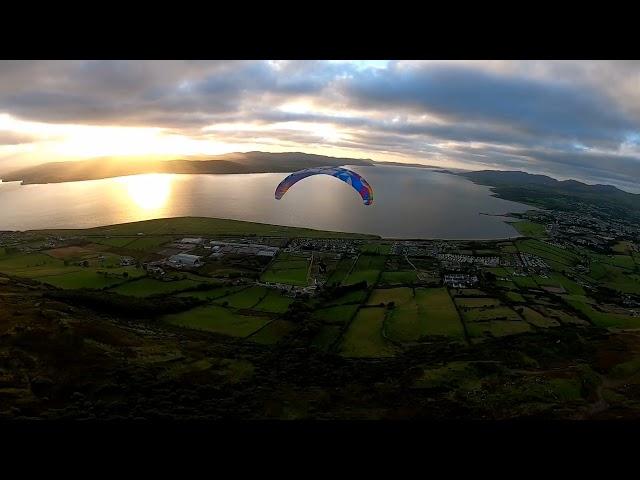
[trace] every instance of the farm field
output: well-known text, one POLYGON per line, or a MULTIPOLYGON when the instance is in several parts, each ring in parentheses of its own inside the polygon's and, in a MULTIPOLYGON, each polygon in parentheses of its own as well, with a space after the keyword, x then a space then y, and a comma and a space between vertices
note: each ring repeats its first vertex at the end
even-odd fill
POLYGON ((521 319, 516 312, 507 306, 498 306, 494 307, 467 308, 469 307, 460 308, 463 319, 467 325, 471 322, 478 322, 492 320, 507 320, 518 321, 521 319))
POLYGON ((337 265, 330 275, 327 281, 328 285, 340 285, 344 280, 354 263, 354 259, 348 257, 340 259, 337 265))
POLYGON ((265 282, 279 283, 291 285, 304 286, 308 285, 308 279, 309 259, 305 257, 286 254, 280 254, 270 266, 267 271, 263 273, 261 280, 265 282))
POLYGON ((143 252, 147 252, 155 250, 159 248, 164 244, 173 241, 175 237, 167 236, 142 236, 125 245, 127 250, 131 250, 143 252))
POLYGON ((199 299, 204 300, 212 300, 224 297, 232 294, 236 292, 245 288, 245 286, 222 286, 218 287, 213 287, 209 289, 205 290, 197 290, 179 293, 175 296, 180 297, 190 297, 199 299))
POLYGON ((283 295, 278 290, 268 290, 267 294, 262 299, 258 304, 252 307, 255 310, 263 311, 273 313, 283 313, 287 311, 289 307, 294 301, 294 299, 283 295))
POLYGON ((259 286, 251 286, 251 287, 240 290, 228 296, 215 299, 214 303, 221 303, 227 306, 238 309, 251 309, 259 304, 260 301, 267 295, 268 291, 265 287, 259 286))
POLYGON ((91 240, 94 244, 98 244, 103 245, 109 247, 122 248, 140 237, 134 236, 130 236, 128 237, 92 237, 91 240))
POLYGON ((514 302, 525 303, 526 299, 520 294, 516 292, 506 292, 506 297, 510 300, 514 302))
POLYGON ((324 325, 312 340, 311 345, 312 346, 321 350, 325 351, 329 351, 332 346, 337 342, 341 334, 341 327, 336 325, 324 325))
POLYGON ((40 281, 62 289, 77 289, 81 288, 98 289, 106 288, 126 282, 137 276, 143 276, 144 272, 133 267, 121 267, 123 268, 104 270, 97 270, 85 268, 67 273, 37 277, 35 278, 40 281), (127 276, 122 276, 126 272, 127 276))
POLYGON ((470 338, 480 339, 488 336, 499 337, 523 333, 531 331, 531 328, 529 324, 521 320, 517 321, 503 320, 489 320, 491 321, 471 322, 466 324, 467 332, 470 338))
POLYGON ((386 357, 393 356, 395 352, 394 347, 385 340, 382 334, 382 330, 386 312, 384 308, 373 307, 361 309, 349 326, 347 332, 343 335, 340 347, 340 353, 346 357, 386 357))
POLYGON ((368 293, 366 290, 355 290, 347 293, 336 298, 326 303, 326 306, 338 305, 353 304, 360 304, 364 303, 367 297, 368 293))
POLYGON ((516 241, 516 246, 520 252, 529 253, 540 257, 546 261, 552 263, 551 266, 559 270, 563 267, 571 267, 577 263, 579 259, 577 255, 569 251, 538 240, 529 239, 525 240, 520 240, 516 241))
POLYGON ((538 238, 542 238, 546 236, 545 228, 544 225, 532 222, 526 221, 512 222, 511 224, 521 235, 531 237, 538 238))
POLYGON ((248 340, 258 343, 269 345, 277 343, 294 330, 296 326, 291 322, 277 319, 272 321, 262 328, 248 337, 248 340))
POLYGON ((86 229, 76 229, 72 230, 56 229, 46 230, 46 233, 62 236, 67 235, 102 236, 109 235, 136 235, 140 233, 147 235, 187 235, 235 236, 252 235, 281 237, 338 238, 377 238, 376 236, 370 235, 325 231, 304 228, 290 227, 234 220, 203 217, 180 217, 172 218, 157 219, 86 229))
POLYGON ((365 280, 369 286, 373 286, 377 282, 381 272, 384 268, 386 257, 379 255, 373 255, 361 254, 351 272, 343 281, 343 285, 350 285, 358 283, 365 280))
POLYGON ((385 271, 381 274, 379 284, 382 285, 397 285, 412 284, 416 282, 417 278, 417 272, 414 270, 407 270, 405 271, 385 271))
POLYGON ((406 287, 400 287, 396 288, 381 289, 381 288, 373 290, 367 302, 370 305, 379 305, 380 303, 387 304, 393 301, 396 305, 400 305, 413 302, 413 289, 406 287))
POLYGON ((424 335, 438 335, 456 337, 464 337, 464 330, 454 304, 448 293, 446 288, 419 288, 415 290, 415 298, 420 314, 426 317, 426 322, 424 330, 424 335))
POLYGON ((340 305, 338 306, 328 307, 315 310, 312 315, 313 317, 321 320, 326 323, 335 324, 346 324, 351 320, 358 310, 359 306, 357 305, 340 305))
POLYGON ((640 328, 640 317, 631 317, 633 316, 606 312, 600 310, 589 302, 587 297, 576 295, 566 295, 562 297, 569 305, 586 316, 592 322, 596 325, 607 328, 640 328))
POLYGON ((200 284, 192 280, 162 281, 150 278, 143 278, 132 281, 116 286, 109 290, 119 294, 140 297, 145 297, 155 295, 165 295, 195 287, 200 284))
POLYGON ((542 328, 546 328, 558 326, 561 324, 558 321, 552 318, 548 318, 537 311, 529 307, 517 307, 516 310, 520 312, 528 323, 537 327, 542 328))
POLYGON ((250 335, 267 324, 270 320, 265 317, 240 315, 220 306, 212 305, 206 305, 176 314, 165 315, 162 319, 166 323, 183 327, 207 331, 237 337, 246 337, 250 335))
POLYGON ((474 308, 487 307, 492 307, 500 305, 499 299, 491 298, 475 298, 455 297, 455 303, 460 307, 474 308))
POLYGON ((80 267, 67 267, 62 260, 38 253, 39 254, 11 254, 0 257, 0 272, 29 278, 60 273, 63 273, 80 269, 80 267))
POLYGON ((366 243, 361 246, 360 251, 363 253, 367 253, 383 255, 388 255, 391 251, 391 244, 375 243, 366 243))
POLYGON ((389 338, 398 342, 414 342, 426 336, 442 336, 463 337, 464 333, 454 305, 445 288, 418 288, 414 290, 406 287, 399 288, 377 289, 373 291, 368 301, 369 305, 377 305, 382 304, 386 306, 393 302, 394 306, 387 312, 386 331, 389 338))

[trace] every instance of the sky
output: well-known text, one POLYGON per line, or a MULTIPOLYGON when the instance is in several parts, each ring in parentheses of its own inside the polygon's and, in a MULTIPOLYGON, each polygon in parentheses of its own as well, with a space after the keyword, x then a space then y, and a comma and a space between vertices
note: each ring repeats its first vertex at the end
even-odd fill
POLYGON ((625 190, 640 192, 640 61, 272 61, 0 61, 0 173, 40 163, 100 157, 149 158, 186 158, 255 150, 275 152, 296 151, 346 157, 425 164, 452 168, 518 170, 595 183, 613 184, 625 190))

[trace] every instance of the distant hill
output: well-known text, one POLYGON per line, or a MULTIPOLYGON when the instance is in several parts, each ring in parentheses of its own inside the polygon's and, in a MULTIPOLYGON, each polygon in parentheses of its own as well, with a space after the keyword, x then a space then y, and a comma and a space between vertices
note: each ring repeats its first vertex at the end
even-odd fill
POLYGON ((493 187, 492 190, 502 198, 545 208, 556 208, 566 210, 578 210, 584 204, 601 209, 605 208, 612 214, 622 217, 640 219, 640 195, 626 192, 613 186, 600 184, 590 185, 574 180, 559 181, 548 176, 531 174, 519 171, 506 171, 485 170, 481 171, 456 173, 471 180, 475 183, 493 187))
POLYGON ((288 172, 300 169, 322 166, 361 165, 375 165, 372 160, 333 157, 295 152, 286 153, 248 152, 219 155, 208 159, 146 160, 133 162, 121 159, 101 158, 77 161, 47 163, 11 172, 1 176, 3 181, 21 181, 26 184, 45 183, 54 183, 97 179, 147 173, 212 174, 232 174, 282 172, 288 172))

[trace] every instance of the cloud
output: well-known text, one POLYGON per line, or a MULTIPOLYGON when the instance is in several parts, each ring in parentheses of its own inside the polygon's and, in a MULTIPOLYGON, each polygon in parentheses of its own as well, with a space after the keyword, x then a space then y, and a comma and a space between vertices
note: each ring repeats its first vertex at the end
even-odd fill
MULTIPOLYGON (((621 185, 640 177, 638 167, 640 156, 640 62, 531 61, 379 62, 265 61, 1 61, 0 66, 0 112, 25 121, 83 125, 157 127, 172 135, 206 141, 300 149, 325 147, 362 158, 389 154, 404 160, 432 164, 452 162, 472 168, 483 167, 519 169, 558 175, 603 180, 621 185)), ((18 140, 17 133, 0 133, 0 147, 33 140, 18 140)))
POLYGON ((36 141, 36 137, 30 135, 18 133, 12 131, 8 131, 0 130, 0 146, 12 146, 26 144, 36 141))

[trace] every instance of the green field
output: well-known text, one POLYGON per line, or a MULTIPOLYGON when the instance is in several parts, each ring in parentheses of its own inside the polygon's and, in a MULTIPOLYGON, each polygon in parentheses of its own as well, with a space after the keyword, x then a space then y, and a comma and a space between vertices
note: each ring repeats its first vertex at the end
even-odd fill
POLYGON ((491 298, 474 298, 456 297, 455 300, 456 304, 460 307, 473 308, 488 307, 492 307, 500 305, 499 299, 491 298))
POLYGON ((309 259, 305 257, 286 254, 280 254, 269 266, 268 270, 264 272, 261 278, 263 282, 281 283, 289 285, 306 286, 308 282, 309 259))
POLYGON ((0 272, 32 278, 45 275, 49 275, 68 272, 80 269, 80 267, 66 267, 63 261, 40 253, 26 254, 13 254, 0 257, 0 272))
POLYGON ((588 325, 587 321, 577 317, 569 314, 561 310, 554 309, 550 308, 543 308, 546 314, 558 320, 563 324, 576 325, 588 325))
POLYGON ((633 317, 629 315, 625 315, 616 313, 603 312, 591 305, 587 297, 576 295, 564 295, 563 298, 573 308, 587 316, 595 325, 608 328, 612 327, 623 328, 640 328, 640 317, 633 317))
POLYGON ((324 325, 312 340, 311 345, 316 348, 320 349, 324 351, 328 351, 337 341, 341 334, 341 327, 336 325, 324 325))
POLYGON ((258 304, 253 307, 253 309, 266 312, 275 313, 283 313, 287 311, 289 307, 294 301, 294 299, 289 297, 283 296, 278 290, 268 290, 267 294, 262 299, 258 304))
POLYGON ((70 265, 65 267, 64 261, 41 253, 31 254, 13 254, 0 257, 0 272, 34 279, 64 289, 74 289, 83 288, 100 289, 123 283, 132 278, 136 278, 144 275, 144 271, 131 267, 105 268, 83 267, 70 265), (122 275, 126 272, 128 277, 122 275))
POLYGON ((589 275, 593 282, 624 293, 640 294, 640 275, 631 272, 627 269, 619 268, 609 264, 601 263, 592 263, 589 275))
POLYGON ((355 290, 333 299, 325 304, 328 306, 334 305, 355 304, 362 304, 366 300, 368 293, 366 290, 355 290))
POLYGON ((86 229, 46 230, 36 231, 42 233, 60 236, 70 236, 83 235, 87 236, 124 235, 135 235, 142 233, 149 235, 178 235, 243 236, 249 235, 281 237, 340 238, 377 238, 372 235, 367 235, 316 230, 311 229, 264 224, 225 219, 202 217, 179 217, 173 218, 157 219, 86 229))
POLYGON ((175 237, 165 236, 161 236, 157 237, 151 236, 144 236, 136 239, 132 242, 126 245, 127 250, 132 250, 144 252, 152 251, 160 248, 162 245, 172 241, 175 237))
POLYGON ((143 271, 138 270, 134 267, 124 267, 124 268, 104 270, 102 274, 93 269, 84 269, 67 273, 40 277, 36 277, 37 280, 63 289, 78 289, 82 288, 97 289, 101 289, 106 288, 123 283, 136 276, 144 275, 143 271), (128 272, 129 278, 122 277, 124 272, 128 272))
POLYGON ((126 246, 140 237, 134 236, 129 237, 92 237, 91 241, 96 244, 107 245, 105 246, 121 248, 126 246))
POLYGON ((426 322, 424 330, 424 335, 440 335, 458 337, 463 337, 464 333, 463 328, 452 300, 449 296, 446 288, 417 288, 415 291, 415 298, 420 314, 426 317, 426 322))
POLYGON ((182 297, 191 297, 203 300, 212 300, 224 297, 232 294, 247 287, 244 286, 221 286, 219 287, 213 287, 209 289, 205 290, 199 290, 184 292, 178 294, 175 296, 182 297))
POLYGON ((369 286, 373 286, 377 281, 380 274, 384 267, 386 261, 386 257, 381 255, 375 255, 361 254, 358 259, 352 271, 343 282, 343 285, 350 285, 358 283, 365 280, 369 286))
POLYGON ((534 289, 538 287, 537 283, 535 281, 532 277, 528 276, 521 276, 511 275, 512 281, 518 287, 522 289, 526 289, 530 288, 534 289))
POLYGON ((364 243, 360 248, 361 253, 367 253, 384 255, 388 255, 391 251, 391 244, 371 243, 364 243))
POLYGON ((396 306, 413 302, 413 289, 406 287, 398 287, 400 288, 377 289, 373 290, 367 302, 370 305, 378 305, 381 303, 387 304, 390 302, 394 302, 396 306))
POLYGON ((470 337, 479 338, 479 337, 490 336, 498 337, 523 333, 531 331, 531 328, 529 324, 523 321, 490 320, 492 321, 472 322, 466 324, 467 332, 470 337))
POLYGON ((362 308, 358 313, 343 336, 340 348, 341 355, 348 357, 388 357, 394 355, 394 348, 382 337, 382 328, 386 313, 386 309, 382 308, 362 308))
POLYGON ((250 335, 267 324, 270 320, 265 317, 238 315, 225 308, 214 305, 206 305, 208 306, 197 307, 188 311, 164 316, 162 320, 170 324, 199 330, 203 330, 238 337, 246 337, 250 335))
POLYGON ((516 241, 516 245, 519 251, 532 254, 540 257, 549 263, 552 262, 551 266, 557 265, 570 267, 576 264, 579 260, 577 255, 569 251, 549 244, 538 240, 529 239, 525 240, 520 240, 516 241))
POLYGON ((574 281, 569 279, 560 273, 558 272, 554 272, 549 275, 550 278, 548 279, 537 277, 536 278, 537 283, 541 286, 545 286, 549 285, 554 286, 560 286, 564 288, 569 294, 584 295, 585 293, 583 287, 574 281))
POLYGON ((392 300, 395 304, 394 308, 389 312, 386 324, 386 331, 389 338, 399 342, 415 342, 426 336, 441 336, 464 337, 464 332, 454 305, 445 288, 416 288, 414 293, 410 288, 396 288, 394 289, 378 289, 373 292, 369 303, 375 305, 381 302, 387 304, 392 300))
POLYGON ((339 324, 347 324, 356 313, 359 307, 358 305, 340 305, 336 306, 318 309, 313 312, 313 317, 321 320, 326 323, 339 324))
POLYGON ((140 297, 145 297, 153 295, 164 295, 192 288, 198 285, 198 282, 190 280, 164 281, 148 278, 137 279, 112 288, 109 290, 119 294, 140 297))
POLYGON ((251 286, 251 287, 235 292, 228 296, 216 299, 215 303, 224 304, 227 306, 238 309, 251 309, 259 304, 260 301, 266 296, 268 292, 267 288, 260 286, 251 286))
POLYGON ((533 309, 529 307, 517 307, 522 309, 521 312, 527 322, 537 327, 544 328, 554 327, 560 325, 558 321, 554 319, 545 316, 533 309))
POLYGON ((521 319, 514 310, 505 306, 497 306, 499 307, 479 308, 467 308, 461 309, 461 313, 466 323, 475 322, 480 322, 490 320, 505 320, 518 321, 521 319))
POLYGON ((335 269, 331 273, 327 281, 328 285, 338 285, 342 283, 349 272, 354 263, 354 259, 350 258, 342 258, 338 263, 335 269))
POLYGON ((381 274, 379 284, 384 285, 401 285, 408 284, 410 285, 416 282, 417 278, 417 272, 414 270, 408 270, 404 271, 386 271, 381 274))
POLYGON ((526 221, 512 222, 511 224, 521 235, 531 237, 538 238, 542 238, 546 236, 545 228, 542 224, 526 221))
POLYGON ((264 344, 274 344, 279 342, 283 338, 294 330, 295 326, 292 322, 276 319, 267 324, 267 325, 251 335, 248 339, 253 342, 264 344))
POLYGON ((515 302, 525 303, 526 301, 524 297, 520 294, 516 292, 507 292, 506 295, 507 298, 512 301, 515 302))

